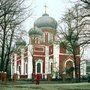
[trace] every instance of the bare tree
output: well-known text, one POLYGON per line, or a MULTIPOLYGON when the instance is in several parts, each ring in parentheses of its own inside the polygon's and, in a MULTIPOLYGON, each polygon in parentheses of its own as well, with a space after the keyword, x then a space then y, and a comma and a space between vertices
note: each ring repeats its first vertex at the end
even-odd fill
MULTIPOLYGON (((80 4, 76 4, 72 9, 68 10, 68 11, 64 16, 62 19, 63 24, 62 25, 61 27, 61 21, 59 25, 59 31, 61 35, 62 33, 62 40, 61 42, 62 44, 70 53, 71 54, 73 55, 75 72, 75 76, 76 80, 78 77, 80 80, 80 66, 79 68, 80 64, 80 57, 77 56, 80 55, 80 47, 85 45, 89 43, 90 43, 90 39, 89 36, 90 38, 89 30, 85 29, 86 25, 89 25, 90 24, 87 19, 84 18, 85 14, 86 14, 85 10, 80 4), (64 25, 64 29, 63 27, 64 25), (79 76, 78 74, 79 72, 79 76)), ((60 35, 59 36, 58 34, 59 38, 61 38, 60 35)))
POLYGON ((83 2, 89 5, 90 5, 90 0, 80 0, 83 2))
POLYGON ((5 71, 7 72, 8 65, 10 61, 10 57, 12 45, 13 39, 15 37, 15 33, 17 32, 16 30, 20 27, 21 23, 25 21, 27 18, 31 16, 31 12, 28 12, 27 14, 27 9, 30 10, 32 9, 29 8, 31 5, 27 7, 25 7, 23 6, 25 1, 26 0, 12 0, 14 1, 10 0, 1 0, 0 3, 0 31, 1 31, 0 33, 1 37, 0 41, 1 41, 0 43, 2 48, 1 49, 1 60, 0 67, 0 71, 5 71))

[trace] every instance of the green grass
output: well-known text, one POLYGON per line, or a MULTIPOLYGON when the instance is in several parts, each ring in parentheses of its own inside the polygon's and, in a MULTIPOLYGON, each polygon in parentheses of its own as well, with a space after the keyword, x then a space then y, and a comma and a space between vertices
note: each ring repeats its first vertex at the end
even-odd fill
POLYGON ((72 83, 70 84, 42 84, 38 85, 32 84, 17 84, 19 85, 15 84, 11 84, 7 85, 2 84, 2 86, 0 83, 0 90, 90 90, 90 83, 72 83))

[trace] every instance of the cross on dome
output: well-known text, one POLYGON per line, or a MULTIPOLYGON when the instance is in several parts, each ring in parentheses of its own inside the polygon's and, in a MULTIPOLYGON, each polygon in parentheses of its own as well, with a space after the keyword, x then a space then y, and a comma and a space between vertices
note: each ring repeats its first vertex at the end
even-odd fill
POLYGON ((45 12, 46 14, 47 7, 46 3, 44 7, 45 7, 45 12))

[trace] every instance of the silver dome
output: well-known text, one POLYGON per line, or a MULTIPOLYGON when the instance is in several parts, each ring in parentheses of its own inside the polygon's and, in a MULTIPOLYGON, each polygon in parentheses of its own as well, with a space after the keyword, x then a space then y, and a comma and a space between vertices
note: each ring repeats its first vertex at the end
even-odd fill
POLYGON ((38 35, 36 36, 41 35, 43 34, 43 33, 41 29, 37 27, 33 27, 35 28, 31 28, 28 33, 29 33, 29 36, 38 35))
POLYGON ((46 14, 41 15, 43 16, 39 18, 35 21, 34 25, 35 23, 35 26, 39 27, 37 28, 46 27, 50 27, 56 29, 57 27, 57 21, 53 18, 49 16, 49 15, 45 13, 46 14))

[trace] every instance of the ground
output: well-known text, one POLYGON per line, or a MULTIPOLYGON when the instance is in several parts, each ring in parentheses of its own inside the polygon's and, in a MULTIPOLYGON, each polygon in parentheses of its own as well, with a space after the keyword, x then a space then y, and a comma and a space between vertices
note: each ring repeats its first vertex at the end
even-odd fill
POLYGON ((64 84, 41 84, 37 85, 33 84, 18 84, 12 83, 14 84, 5 84, 7 85, 3 84, 0 84, 0 90, 90 90, 90 83, 78 83, 64 84))

